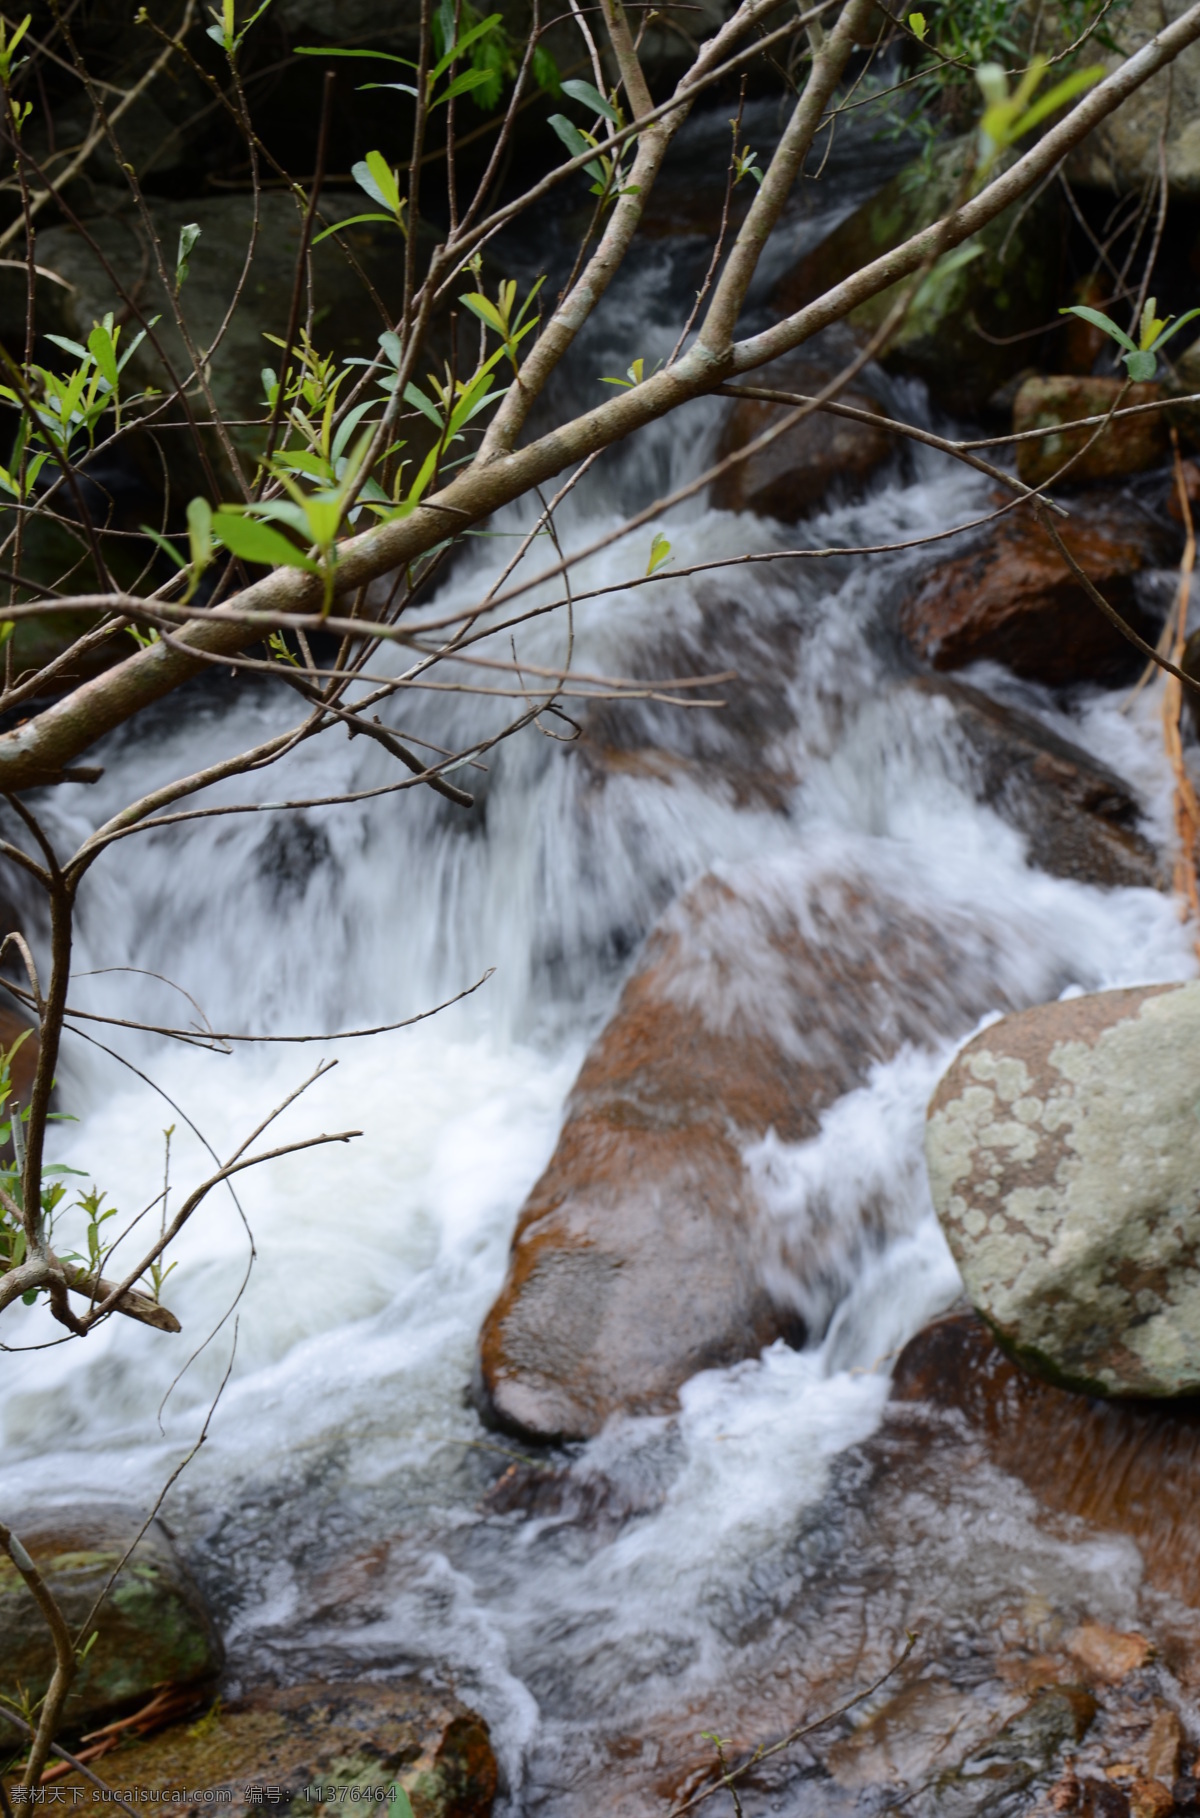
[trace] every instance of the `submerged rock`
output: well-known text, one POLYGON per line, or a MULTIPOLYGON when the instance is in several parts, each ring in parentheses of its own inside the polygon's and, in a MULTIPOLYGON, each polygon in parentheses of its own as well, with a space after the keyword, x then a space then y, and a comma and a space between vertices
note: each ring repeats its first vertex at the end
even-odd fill
MULTIPOLYGON (((817 1135, 820 1113, 902 1046, 941 1040, 1005 997, 989 959, 989 937, 952 909, 936 925, 876 880, 811 863, 806 867, 746 867, 736 879, 708 874, 676 901, 654 929, 613 1016, 590 1050, 570 1098, 557 1150, 519 1215, 506 1281, 482 1328, 479 1365, 483 1408, 501 1426, 540 1439, 589 1437, 617 1410, 648 1414, 672 1408, 680 1385, 695 1372, 755 1354, 774 1338, 803 1336, 794 1306, 776 1304, 764 1284, 767 1245, 760 1209, 742 1158, 743 1147, 772 1128, 786 1142, 817 1135)), ((799 1278, 816 1283, 831 1266, 830 1236, 815 1218, 807 1235, 789 1247, 788 1264, 799 1278)), ((879 1208, 862 1208, 866 1226, 879 1208)))
MULTIPOLYGON (((64 1721, 68 1733, 84 1730, 147 1701, 162 1686, 194 1688, 198 1699, 214 1686, 223 1662, 222 1644, 201 1593, 176 1552, 166 1528, 156 1520, 139 1541, 140 1518, 120 1506, 82 1506, 15 1516, 11 1525, 38 1566, 74 1633, 89 1622, 96 1600, 104 1596, 92 1623, 98 1637, 82 1664, 65 1706, 64 1721), (126 1565, 120 1562, 136 1540, 136 1545, 126 1565), (111 1592, 105 1586, 120 1566, 111 1592)), ((8 1556, 0 1554, 0 1697, 16 1699, 20 1690, 39 1698, 49 1684, 54 1665, 53 1643, 35 1602, 8 1556)))
MULTIPOLYGON (((713 485, 710 502, 719 509, 752 512, 794 523, 822 504, 831 490, 854 491, 891 454, 894 443, 889 431, 817 411, 721 475, 713 485)), ((773 363, 748 377, 746 383, 811 396, 820 391, 837 369, 831 362, 801 353, 773 363)), ((728 416, 718 451, 719 460, 744 447, 786 414, 787 407, 759 400, 739 399, 728 416)), ((865 390, 857 386, 845 392, 840 401, 878 414, 881 405, 865 390)))
MULTIPOLYGON (((176 1726, 146 1741, 125 1744, 104 1758, 101 1770, 110 1784, 152 1796, 166 1789, 203 1789, 208 1797, 190 1806, 175 1793, 170 1801, 175 1812, 220 1810, 239 1818, 272 1805, 295 1814, 342 1813, 352 1808, 386 1812, 391 1789, 398 1784, 407 1792, 415 1818, 490 1818, 499 1778, 486 1722, 452 1695, 435 1691, 415 1678, 389 1683, 304 1684, 219 1705, 197 1723, 176 1726)), ((84 1782, 71 1775, 62 1783, 67 1791, 84 1782)))
POLYGON ((1156 850, 1138 830, 1139 805, 1121 778, 1077 745, 1058 736, 1032 715, 998 702, 973 687, 943 678, 919 677, 908 684, 912 691, 949 709, 966 749, 979 798, 1026 836, 1030 863, 1051 874, 1101 886, 1159 887, 1163 880, 1156 850))
MULTIPOLYGON (((1126 1536, 1136 1544, 1149 1583, 1182 1606, 1200 1607, 1200 1532, 1193 1516, 1200 1487, 1200 1407, 1193 1403, 1129 1402, 1095 1399, 1067 1391, 1029 1373, 1010 1358, 984 1321, 972 1311, 955 1311, 923 1329, 905 1347, 895 1365, 891 1398, 896 1405, 922 1403, 954 1413, 993 1465, 1019 1479, 1048 1510, 1078 1519, 1091 1531, 1126 1536)), ((1090 1657, 1111 1663, 1113 1652, 1082 1624, 1069 1638, 1083 1653, 1076 1664, 1088 1675, 1090 1657)))
POLYGON ((1151 469, 1165 460, 1169 453, 1166 414, 1160 411, 1115 420, 1097 434, 1099 425, 1063 432, 1057 426, 1110 411, 1120 395, 1120 408, 1126 409, 1160 400, 1162 388, 1149 382, 1126 387, 1118 377, 1032 376, 1021 385, 1013 404, 1013 430, 1019 434, 1044 427, 1048 432, 1043 438, 1016 443, 1017 472, 1032 487, 1053 479, 1071 461, 1064 481, 1070 485, 1106 480, 1151 469))
POLYGON ((1014 1355, 1054 1381, 1092 1393, 1117 1396, 1179 1396, 1200 1393, 1200 1121, 1196 1114, 1196 1080, 1200 1071, 1200 982, 1099 993, 1048 1004, 1004 1018, 971 1041, 944 1076, 929 1106, 926 1147, 933 1199, 971 1299, 1014 1355))
MULTIPOLYGON (((983 659, 1001 662, 1022 678, 1058 687, 1080 682, 1118 683, 1137 674, 1145 658, 1096 606, 1040 524, 1022 510, 994 521, 968 551, 936 566, 900 610, 900 628, 922 658, 938 671, 954 670, 983 659)), ((1091 582, 1131 627, 1152 643, 1157 629, 1138 599, 1133 578, 1157 555, 1154 530, 1112 499, 1074 512, 1059 528, 1059 535, 1091 582)))

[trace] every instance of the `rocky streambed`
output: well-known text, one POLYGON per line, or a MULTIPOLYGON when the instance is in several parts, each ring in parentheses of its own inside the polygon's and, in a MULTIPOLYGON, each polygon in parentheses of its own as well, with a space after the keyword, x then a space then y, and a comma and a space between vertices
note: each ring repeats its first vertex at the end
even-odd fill
MULTIPOLYGON (((1008 1300, 1013 1274, 972 1256, 981 1197, 1044 1238, 1080 1086, 1094 993, 1116 991, 1142 1045, 1106 1085, 1105 1129, 1138 1126, 1130 1202, 1150 1234, 1133 1271, 1083 1307, 1152 1323, 1171 1226, 1181 1307, 1191 1292, 1187 1195, 1155 1199, 1155 1173, 1185 1176, 1186 1078, 1160 1129, 1150 1063, 1177 1048, 1171 1006, 1194 1000, 1195 957, 1170 891, 1172 810, 1154 687, 1130 696, 1141 665, 1032 522, 995 515, 994 484, 892 434, 843 435, 814 419, 722 493, 670 519, 676 565, 729 564, 664 580, 653 608, 613 590, 630 572, 620 545, 581 564, 576 661, 648 678, 733 670, 719 713, 589 704, 573 744, 530 734, 495 754, 469 818, 430 798, 328 818, 251 816, 137 848, 86 887, 80 971, 132 964, 146 1021, 162 1021, 159 973, 178 979, 223 1027, 323 1028, 398 1019, 498 968, 488 987, 430 1023, 347 1050, 311 1115, 367 1131, 359 1149, 283 1163, 187 1237, 175 1281, 183 1339, 101 1330, 82 1346, 12 1359, 0 1419, 10 1503, 56 1579, 85 1598, 218 1404, 202 1448, 118 1580, 104 1622, 71 1732, 111 1784, 229 1790, 235 1803, 318 1808, 402 1784, 418 1816, 665 1814, 714 1787, 719 1764, 764 1755, 739 1786, 744 1813, 1163 1813, 1193 1809, 1200 1730, 1194 1409, 1143 1397, 1194 1378, 1109 1381, 1093 1356, 1044 1383, 1009 1355, 1047 1352, 1045 1320, 1028 1342, 1008 1300), (955 1128, 926 1173, 926 1104, 955 1128), (1005 1343, 961 1303, 964 1279, 1005 1343), (178 1723, 152 1735, 165 1685, 178 1723)), ((175 1116, 180 1169, 295 1082, 279 1048, 219 1058, 142 1039, 127 1052, 172 1100, 82 1044, 64 1067, 61 1158, 143 1204, 161 1185, 160 1127, 175 1116)), ((1142 438, 1071 494, 1064 540, 1087 575, 1144 635, 1158 636, 1183 544, 1164 447, 1142 438)), ((928 318, 862 384, 863 401, 917 424, 948 407, 1047 431, 1069 393, 996 352, 983 382, 928 318)), ((60 791, 54 811, 78 822, 147 771, 197 765, 283 710, 250 688, 207 689, 180 715, 108 744, 104 784, 60 791)), ((655 430, 571 499, 560 532, 574 546, 768 420, 763 401, 697 407, 692 442, 655 430)), ((882 171, 848 150, 828 217, 802 213, 757 308, 806 292, 880 232, 882 171)), ((603 333, 659 356, 697 258, 695 207, 661 229, 603 333)), ((44 1674, 22 1589, 0 1579, 0 1674, 44 1674)), ((1057 228, 1034 217, 969 267, 984 316, 1002 265, 1057 228)), ((380 766, 355 744, 321 787, 369 789, 380 766)), ((448 743, 480 709, 452 700, 413 722, 448 743)), ((487 551, 469 550, 430 611, 477 591, 487 551)), ((1054 341, 1048 378, 1092 382, 1095 357, 1054 341)), ((836 338, 775 379, 804 389, 846 350, 836 338)), ((530 662, 555 661, 557 633, 545 622, 522 635, 530 662)), ((580 349, 580 373, 620 369, 599 331, 580 349)), ((80 1002, 103 1013, 117 1001, 105 976, 79 979, 80 1002)), ((1121 1155, 1100 1143, 1090 1166, 1119 1199, 1121 1155)), ((308 751, 289 759, 288 794, 316 793, 308 751)), ((1034 278, 1013 305, 1028 328, 1047 302, 1034 278)), ((52 1336, 30 1313, 21 1342, 52 1336)))

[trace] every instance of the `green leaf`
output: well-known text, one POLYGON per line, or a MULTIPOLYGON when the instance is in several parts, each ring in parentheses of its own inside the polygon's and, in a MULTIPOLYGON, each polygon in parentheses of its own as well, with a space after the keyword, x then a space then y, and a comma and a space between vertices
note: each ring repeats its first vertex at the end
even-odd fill
POLYGON ((414 1818, 413 1809, 406 1793, 402 1787, 396 1785, 393 1790, 388 1810, 388 1818, 414 1818))
POLYGON ((182 225, 179 232, 177 259, 175 274, 175 291, 177 296, 188 275, 190 256, 202 234, 199 224, 193 222, 182 225))
POLYGON ((148 525, 141 525, 142 533, 152 540, 174 563, 177 569, 182 570, 187 564, 176 546, 166 537, 148 525))
POLYGON ((549 116, 548 123, 573 157, 582 156, 595 149, 593 141, 584 137, 583 133, 571 121, 561 114, 549 116))
POLYGON ((295 54, 381 60, 395 63, 416 70, 419 66, 411 60, 395 54, 365 49, 354 49, 328 46, 324 47, 303 46, 295 48, 295 54))
POLYGON ((201 497, 191 499, 187 509, 187 520, 191 559, 196 575, 212 561, 213 515, 207 500, 201 497))
POLYGON ((1059 310, 1060 314, 1073 313, 1109 336, 1130 353, 1134 353, 1138 351, 1132 339, 1107 315, 1089 306, 1083 305, 1075 305, 1059 310))
POLYGON ((405 401, 423 413, 434 425, 440 433, 443 427, 442 419, 433 403, 410 381, 406 384, 403 395, 405 401))
POLYGON ((1093 86, 1108 73, 1102 65, 1093 65, 1066 78, 1040 98, 1015 122, 1013 137, 1023 136, 1043 119, 1080 93, 1093 86))
POLYGON ((652 542, 649 561, 646 571, 647 577, 653 574, 664 562, 668 560, 672 552, 672 547, 669 541, 660 533, 656 533, 652 542))
POLYGON ((1154 379, 1157 363, 1156 356, 1152 351, 1139 349, 1121 356, 1127 369, 1130 379, 1136 382, 1144 382, 1154 379))
POLYGON ((317 564, 282 534, 263 522, 246 516, 232 508, 220 508, 213 521, 213 537, 239 559, 270 567, 299 567, 311 572, 318 572, 317 564))
POLYGON ((350 226, 370 222, 376 222, 391 225, 395 225, 395 215, 372 212, 353 216, 337 222, 324 230, 313 238, 312 245, 317 245, 327 238, 350 226))
POLYGON ((496 306, 485 296, 480 293, 468 293, 460 296, 458 300, 478 318, 501 335, 505 335, 507 331, 505 322, 496 306))
POLYGON ((562 86, 557 65, 552 55, 539 45, 534 51, 532 59, 532 72, 536 83, 541 91, 557 98, 562 86))
POLYGON ((1181 317, 1164 326, 1163 330, 1153 342, 1151 351, 1155 351, 1160 348, 1175 334, 1189 322, 1200 316, 1200 308, 1194 308, 1186 313, 1181 317))
POLYGON ((561 82, 562 92, 586 107, 592 112, 603 116, 616 126, 621 126, 620 116, 608 102, 591 83, 580 79, 571 79, 561 82))
POLYGON ((402 206, 397 174, 392 170, 381 152, 376 150, 368 152, 365 160, 352 165, 352 175, 360 187, 374 200, 398 217, 402 206))
POLYGON ((431 80, 436 81, 464 51, 481 38, 493 31, 496 26, 502 23, 502 14, 493 13, 471 28, 455 43, 450 44, 441 59, 434 67, 430 73, 431 80))
POLYGON ((925 16, 919 12, 913 12, 908 15, 907 23, 914 36, 921 42, 925 41, 927 26, 925 16))
POLYGON ((460 95, 480 88, 495 81, 494 73, 487 69, 471 69, 459 74, 437 98, 433 105, 439 106, 460 95))
POLYGON ((99 373, 114 394, 119 388, 119 375, 111 329, 104 323, 95 323, 88 337, 88 349, 96 363, 99 373))

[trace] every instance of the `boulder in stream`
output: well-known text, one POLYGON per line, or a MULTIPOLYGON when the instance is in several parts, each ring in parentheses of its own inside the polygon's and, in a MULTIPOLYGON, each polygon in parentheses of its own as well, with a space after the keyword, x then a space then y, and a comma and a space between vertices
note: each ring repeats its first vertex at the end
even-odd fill
POLYGON ((1029 862, 1048 873, 1100 886, 1160 887, 1164 881, 1157 852, 1138 828, 1139 804, 1124 780, 1080 747, 1054 733, 1034 715, 995 700, 979 690, 947 678, 919 676, 906 685, 931 708, 949 715, 965 750, 978 797, 1026 836, 1029 862))
MULTIPOLYGON (((1115 684, 1136 676, 1145 659, 1092 601, 1042 526, 1023 510, 1006 514, 979 532, 967 550, 935 566, 900 608, 899 626, 918 654, 936 670, 952 671, 983 659, 1003 663, 1021 678, 1057 687, 1083 682, 1115 684)), ((1083 571, 1125 621, 1150 643, 1157 634, 1156 625, 1139 600, 1134 578, 1161 554, 1156 526, 1115 498, 1102 497, 1073 507, 1071 519, 1059 525, 1059 534, 1083 571)))
MULTIPOLYGON (((1151 78, 1093 130, 1071 157, 1069 171, 1075 183, 1121 193, 1139 192, 1148 184, 1158 185, 1164 164, 1172 199, 1193 201, 1200 197, 1200 45, 1192 44, 1168 69, 1151 78)), ((1185 10, 1186 0, 1131 0, 1113 16, 1112 35, 1119 49, 1103 59, 1110 71, 1124 55, 1131 55, 1185 10)))
POLYGON ((1019 434, 1045 428, 1046 436, 1015 444, 1018 474, 1028 485, 1039 486, 1052 479, 1071 461, 1063 482, 1072 486, 1091 481, 1103 481, 1153 468, 1168 458, 1169 448, 1166 417, 1161 411, 1116 419, 1101 430, 1099 425, 1063 432, 1059 425, 1108 413, 1120 397, 1120 408, 1125 409, 1157 402, 1163 395, 1161 386, 1149 382, 1127 386, 1117 377, 1068 375, 1031 376, 1022 383, 1013 404, 1013 431, 1019 434))
MULTIPOLYGON (((816 411, 719 476, 712 488, 711 503, 719 509, 753 512, 792 523, 819 507, 832 491, 855 491, 893 450, 894 438, 887 429, 816 411)), ((800 351, 747 376, 746 383, 808 396, 816 394, 834 375, 838 365, 828 357, 800 351)), ((719 460, 744 447, 786 415, 787 407, 759 400, 739 399, 727 418, 718 451, 719 460)), ((879 414, 881 406, 865 388, 857 385, 839 397, 849 405, 879 414)))
POLYGON ((1097 993, 1043 1005, 1004 1018, 971 1040, 944 1075, 930 1104, 925 1146, 934 1203, 971 1298, 1010 1353, 1050 1380, 1092 1394, 1123 1397, 1174 1397, 1200 1394, 1200 1121, 1196 1114, 1196 1081, 1200 1073, 1200 981, 1097 993))
MULTIPOLYGON (((160 1687, 191 1689, 199 1701, 214 1687, 223 1663, 222 1643, 200 1591, 176 1551, 166 1528, 155 1520, 139 1541, 139 1514, 124 1507, 87 1505, 14 1515, 11 1525, 42 1573, 74 1632, 87 1623, 96 1600, 105 1594, 93 1621, 98 1638, 83 1662, 64 1709, 66 1732, 82 1732, 147 1702, 160 1687), (104 1589, 120 1565, 112 1590, 104 1589), (129 1562, 120 1563, 131 1546, 129 1562)), ((0 1697, 16 1699, 19 1687, 38 1698, 46 1689, 54 1667, 53 1643, 35 1602, 8 1556, 0 1554, 0 1697)))
MULTIPOLYGON (((904 1045, 942 1040, 1006 997, 989 957, 989 937, 951 908, 936 923, 874 878, 802 855, 799 860, 704 876, 675 902, 657 924, 610 1020, 591 1048, 571 1095, 558 1147, 520 1213, 505 1283, 480 1333, 479 1394, 487 1416, 508 1430, 543 1440, 593 1436, 613 1412, 652 1413, 674 1408, 678 1388, 693 1373, 755 1354, 777 1337, 803 1337, 795 1306, 776 1303, 765 1285, 768 1242, 742 1150, 772 1128, 784 1142, 816 1136, 821 1113, 904 1045)), ((789 1269, 815 1284, 830 1266, 830 1237, 817 1221, 788 1251, 789 1269)))

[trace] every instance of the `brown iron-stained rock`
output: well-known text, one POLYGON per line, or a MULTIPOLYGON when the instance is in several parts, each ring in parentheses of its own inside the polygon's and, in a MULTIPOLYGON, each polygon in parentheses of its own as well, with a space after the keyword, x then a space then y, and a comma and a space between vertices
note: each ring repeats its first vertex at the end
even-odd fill
MULTIPOLYGON (((1056 686, 1080 682, 1116 683, 1138 672, 1145 659, 1091 599, 1042 526, 1023 511, 998 519, 967 552, 938 565, 900 609, 900 628, 922 658, 938 671, 954 670, 984 659, 1004 664, 1020 677, 1056 686)), ((1135 520, 1113 506, 1078 512, 1058 526, 1060 536, 1089 580, 1132 628, 1152 643, 1157 631, 1137 601, 1133 577, 1155 557, 1154 538, 1135 520)))
POLYGON ((920 676, 906 686, 931 703, 944 703, 966 748, 979 799, 1026 836, 1030 863, 1051 874, 1102 886, 1160 887, 1164 880, 1156 850, 1138 829, 1139 807, 1123 780, 1081 748, 1055 734, 1039 720, 957 681, 920 676))
POLYGON ((1063 481, 1071 485, 1116 478, 1154 468, 1167 458, 1169 450, 1166 416, 1162 411, 1118 418, 1101 430, 1098 425, 1063 432, 1058 425, 1108 413, 1119 397, 1122 410, 1160 400, 1163 391, 1156 383, 1140 383, 1125 388, 1120 378, 1073 375, 1035 376, 1024 381, 1013 404, 1013 427, 1015 434, 1046 428, 1045 437, 1015 444, 1019 477, 1034 487, 1052 479, 1072 461, 1063 481))
MULTIPOLYGON (((832 490, 856 491, 893 450, 893 438, 887 430, 820 412, 815 412, 724 473, 714 482, 710 502, 721 510, 746 511, 793 523, 821 505, 832 490)), ((799 354, 777 361, 750 376, 747 382, 800 395, 814 395, 827 383, 837 366, 799 354)), ((787 414, 787 407, 759 400, 739 399, 730 411, 718 450, 719 460, 745 446, 787 414)), ((862 387, 854 387, 838 400, 878 414, 880 406, 862 387)))
POLYGON ((1196 1083, 1200 1073, 1200 982, 1098 993, 1019 1012, 986 1029, 961 1052, 940 1083, 928 1110, 926 1152, 934 1203, 970 1296, 1006 1346, 1031 1366, 1070 1387, 1116 1396, 1174 1396, 1200 1393, 1200 1131, 1196 1083))
MULTIPOLYGON (((936 927, 871 880, 817 867, 805 877, 749 867, 737 880, 707 875, 674 904, 653 931, 613 1016, 589 1052, 569 1102, 559 1146, 520 1214, 505 1282, 480 1334, 480 1379, 484 1409, 505 1428, 541 1439, 594 1435, 614 1411, 659 1412, 674 1407, 679 1386, 696 1371, 755 1354, 776 1336, 799 1336, 795 1310, 774 1304, 764 1284, 765 1236, 741 1149, 771 1128, 791 1142, 816 1135, 820 1113, 902 1045, 939 1039, 1003 997, 978 936, 951 910, 936 927)), ((815 1227, 788 1263, 804 1279, 820 1280, 830 1241, 815 1227)))

